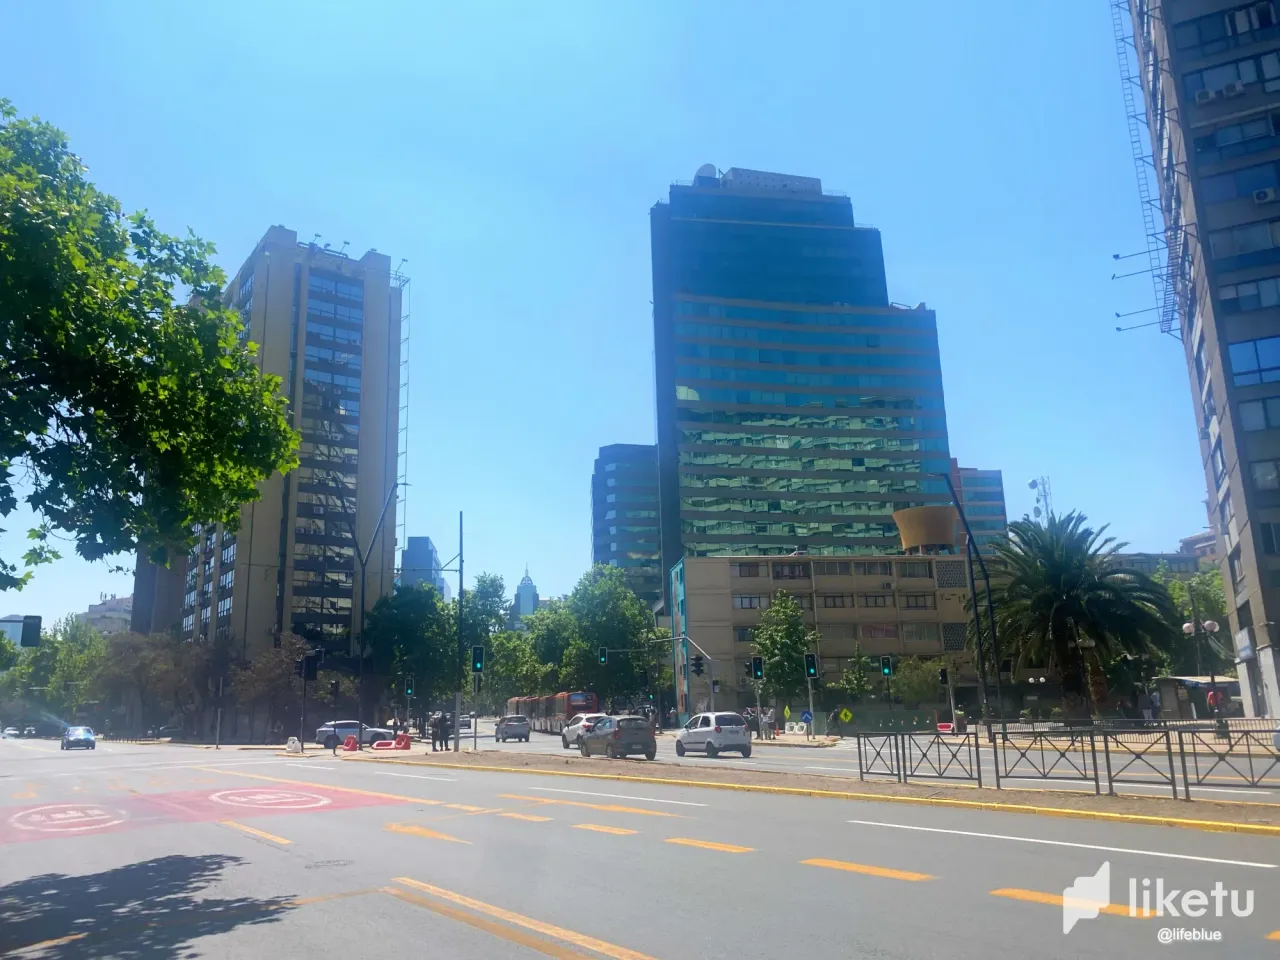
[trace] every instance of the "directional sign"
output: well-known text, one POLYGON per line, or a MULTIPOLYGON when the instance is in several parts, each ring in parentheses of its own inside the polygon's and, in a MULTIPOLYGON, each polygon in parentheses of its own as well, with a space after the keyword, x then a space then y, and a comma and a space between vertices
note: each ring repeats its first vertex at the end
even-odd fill
POLYGON ((789 705, 784 705, 783 714, 785 719, 789 720, 791 715, 789 705))
POLYGON ((245 808, 284 810, 294 810, 313 809, 329 805, 332 801, 328 798, 316 794, 285 790, 247 788, 243 789, 220 791, 210 795, 209 800, 222 804, 245 808))
POLYGON ((839 715, 839 719, 843 722, 847 723, 852 719, 853 715, 851 711, 846 707, 841 709, 839 715))
POLYGON ((807 724, 812 723, 813 719, 813 714, 807 709, 801 712, 801 721, 807 724))

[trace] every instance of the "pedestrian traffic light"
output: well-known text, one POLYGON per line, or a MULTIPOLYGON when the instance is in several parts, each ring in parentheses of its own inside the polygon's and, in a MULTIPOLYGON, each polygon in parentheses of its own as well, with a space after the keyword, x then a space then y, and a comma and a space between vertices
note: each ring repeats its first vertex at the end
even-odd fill
POLYGON ((892 656, 882 656, 880 659, 881 671, 882 675, 886 677, 892 676, 893 672, 892 656))
POLYGON ((295 666, 294 671, 296 676, 300 678, 304 678, 304 668, 305 658, 297 658, 295 661, 295 666))
POLYGON ((702 676, 704 672, 704 658, 700 655, 695 655, 692 659, 692 672, 697 676, 702 676))
POLYGON ((752 658, 750 666, 752 679, 759 681, 764 679, 764 662, 762 657, 757 656, 752 658))
POLYGON ((303 657, 304 668, 303 677, 304 681, 317 681, 318 663, 319 659, 317 655, 313 654, 308 654, 303 657))
POLYGON ((1012 671, 1012 660, 1007 658, 1001 660, 999 667, 999 672, 1003 675, 1010 675, 1012 671))
POLYGON ((601 665, 606 665, 608 660, 608 651, 607 647, 602 646, 598 648, 598 663, 601 665))
POLYGON ((818 677, 818 668, 817 657, 815 653, 805 653, 804 658, 805 670, 806 678, 810 679, 814 679, 818 677))
POLYGON ((948 669, 944 667, 939 669, 939 683, 943 686, 948 686, 949 678, 948 669))
POLYGON ((484 662, 485 650, 483 645, 476 645, 472 647, 472 674, 481 674, 484 670, 484 662))
POLYGON ((42 617, 37 615, 27 615, 22 617, 22 624, 19 643, 20 647, 36 647, 40 645, 40 638, 42 626, 42 617))
POLYGON ((337 679, 331 681, 330 688, 330 695, 332 700, 336 702, 339 696, 340 690, 340 683, 337 679))

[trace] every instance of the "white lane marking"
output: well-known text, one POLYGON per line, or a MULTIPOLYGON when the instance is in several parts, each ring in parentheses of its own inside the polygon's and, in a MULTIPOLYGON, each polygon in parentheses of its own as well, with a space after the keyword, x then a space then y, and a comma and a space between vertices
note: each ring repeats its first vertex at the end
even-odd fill
POLYGON ((813 766, 807 766, 803 769, 823 770, 839 772, 849 774, 854 772, 847 768, 839 767, 813 766))
POLYGON ((849 820, 850 824, 872 826, 993 839, 1121 853, 1266 869, 1274 869, 1278 864, 1253 862, 1149 850, 1143 850, 1046 839, 984 833, 979 832, 860 820, 849 820))
POLYGON ((377 771, 378 775, 418 779, 441 781, 448 782, 456 782, 456 778, 443 777, 413 774, 377 771))
POLYGON ((332 770, 337 768, 332 764, 316 764, 300 762, 285 762, 282 766, 314 770, 332 770))
POLYGON ((701 803, 625 795, 618 795, 614 794, 539 787, 531 787, 530 790, 544 792, 571 794, 649 802, 698 807, 707 807, 707 804, 701 803))
POLYGON ((1242 788, 1221 788, 1198 786, 1192 785, 1191 790, 1199 791, 1238 793, 1252 795, 1270 795, 1271 791, 1267 790, 1242 788))

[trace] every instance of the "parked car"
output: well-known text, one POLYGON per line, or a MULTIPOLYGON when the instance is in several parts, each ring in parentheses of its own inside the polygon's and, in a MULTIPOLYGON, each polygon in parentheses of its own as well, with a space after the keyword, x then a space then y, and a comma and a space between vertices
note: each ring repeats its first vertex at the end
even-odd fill
POLYGON ((464 714, 461 718, 459 726, 459 730, 471 730, 473 719, 472 715, 464 714))
POLYGON ((359 740, 361 744, 367 745, 379 740, 390 740, 394 738, 391 729, 374 727, 361 724, 353 719, 345 721, 330 721, 316 729, 315 743, 329 745, 328 738, 332 736, 337 738, 337 744, 345 743, 347 737, 356 735, 360 729, 359 740))
POLYGON ((508 715, 501 718, 496 722, 494 740, 503 742, 512 739, 528 742, 530 735, 530 725, 527 717, 520 715, 508 715))
POLYGON ((3 738, 18 738, 20 734, 19 728, 11 726, 3 729, 3 738))
POLYGON ((61 743, 61 750, 83 748, 92 750, 96 749, 96 741, 94 733, 91 728, 83 726, 74 726, 66 728, 63 733, 61 743))
POLYGON ((752 751, 751 734, 743 717, 734 713, 703 713, 693 716, 677 735, 675 748, 678 756, 684 756, 687 750, 702 750, 709 757, 714 757, 723 750, 739 751, 743 757, 749 757, 752 751))
POLYGON ((22 738, 34 738, 38 735, 35 726, 30 725, 25 727, 22 733, 22 738))
POLYGON ((648 761, 656 757, 656 742, 653 727, 645 717, 629 716, 605 717, 597 720, 589 731, 582 734, 579 739, 580 753, 584 756, 602 754, 613 760, 633 754, 643 754, 648 761))
POLYGON ((595 713, 579 714, 573 717, 562 731, 562 747, 567 750, 572 746, 578 746, 582 735, 590 730, 593 724, 598 720, 606 716, 605 714, 595 713))

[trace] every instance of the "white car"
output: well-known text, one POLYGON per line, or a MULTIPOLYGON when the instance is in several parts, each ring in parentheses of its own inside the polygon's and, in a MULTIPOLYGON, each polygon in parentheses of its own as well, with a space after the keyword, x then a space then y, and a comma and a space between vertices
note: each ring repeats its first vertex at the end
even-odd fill
POLYGON ((750 757, 752 750, 750 731, 741 715, 733 713, 703 713, 693 716, 677 735, 675 748, 678 756, 684 756, 688 750, 704 751, 708 757, 716 757, 722 750, 738 751, 744 757, 750 757))
POLYGON ((574 715, 562 730, 562 748, 569 749, 576 746, 580 746, 582 735, 589 730, 594 723, 607 715, 599 713, 574 715))
POLYGON ((19 738, 20 732, 18 728, 14 727, 8 727, 3 730, 3 738, 19 738))
POLYGON ((393 735, 390 729, 373 727, 360 724, 354 720, 346 721, 331 721, 317 728, 315 742, 324 745, 330 736, 336 736, 339 745, 345 743, 347 736, 356 735, 357 729, 363 728, 360 735, 360 743, 367 745, 379 740, 393 740, 393 735))

